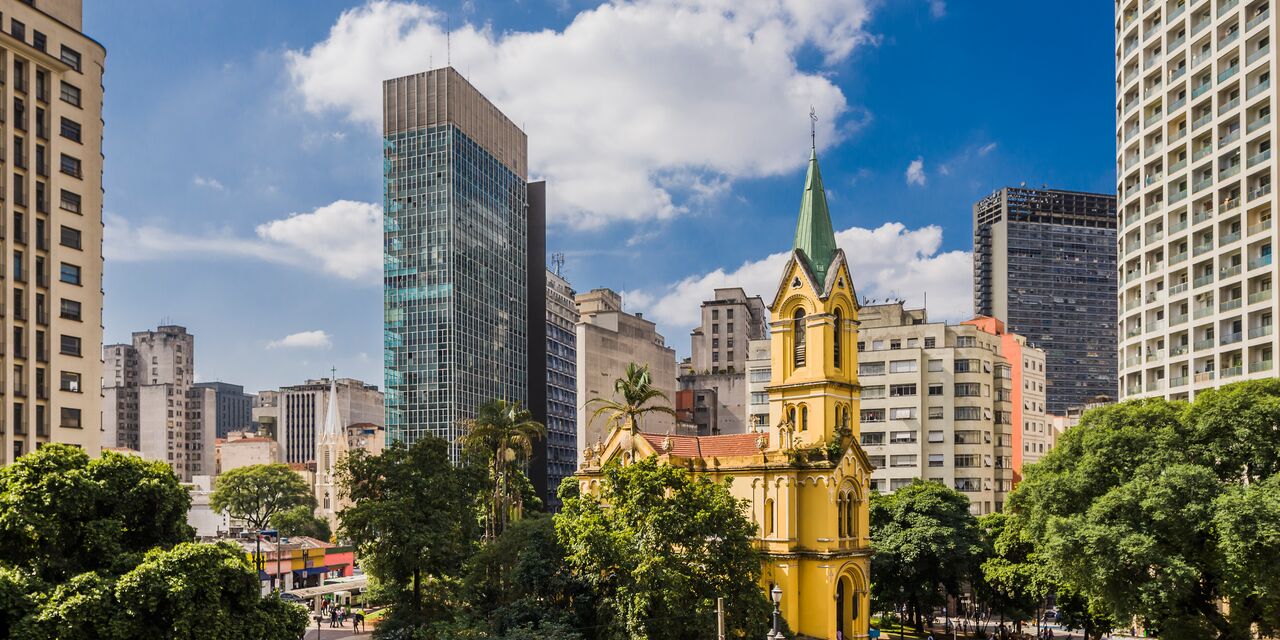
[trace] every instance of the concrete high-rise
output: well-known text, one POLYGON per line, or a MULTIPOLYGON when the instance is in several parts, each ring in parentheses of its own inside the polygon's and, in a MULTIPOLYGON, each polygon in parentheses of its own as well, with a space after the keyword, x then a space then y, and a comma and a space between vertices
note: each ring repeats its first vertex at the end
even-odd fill
MULTIPOLYGON (((629 363, 649 367, 653 387, 667 395, 667 405, 674 409, 676 400, 676 363, 674 350, 666 345, 664 337, 656 331, 656 325, 639 314, 629 314, 622 310, 622 296, 610 289, 595 289, 575 297, 579 318, 576 326, 577 342, 578 464, 584 460, 583 449, 597 445, 609 437, 606 417, 591 419, 595 407, 589 404, 596 398, 615 399, 614 382, 623 376, 629 363)), ((639 430, 654 433, 665 433, 674 429, 676 424, 672 415, 652 413, 645 416, 639 430)))
POLYGON ((744 371, 747 354, 748 340, 766 339, 767 311, 760 296, 748 296, 742 288, 716 288, 712 300, 703 301, 701 311, 701 324, 691 332, 691 359, 692 369, 695 374, 724 372, 739 373, 744 371))
POLYGON ((1117 189, 1120 196, 1119 273, 1123 279, 1119 295, 1119 394, 1124 398, 1151 396, 1191 399, 1198 392, 1243 379, 1276 377, 1274 321, 1278 306, 1272 289, 1277 275, 1273 259, 1276 162, 1271 151, 1279 131, 1272 110, 1278 94, 1270 78, 1278 60, 1269 43, 1278 23, 1268 0, 1219 0, 1169 3, 1127 0, 1115 4, 1117 189))
POLYGON ((77 0, 44 0, 32 2, 5 2, 0 17, 0 60, 5 99, 0 119, 0 220, 4 220, 0 243, 5 268, 0 277, 0 317, 4 326, 0 348, 0 464, 5 464, 45 443, 58 442, 73 444, 96 456, 102 444, 102 399, 100 395, 102 334, 102 109, 105 48, 82 32, 82 4, 77 0))
POLYGON ((215 474, 216 405, 214 389, 196 389, 192 383, 194 372, 194 336, 181 326, 163 325, 154 330, 133 332, 131 344, 111 344, 103 349, 105 376, 103 382, 103 427, 100 446, 136 451, 146 459, 166 462, 183 482, 190 482, 193 476, 215 474))
MULTIPOLYGON (((268 429, 274 424, 275 437, 281 448, 283 462, 297 464, 315 461, 317 443, 322 433, 331 398, 330 390, 335 386, 329 377, 259 393, 261 402, 253 408, 254 421, 268 429)), ((366 423, 380 427, 384 425, 384 395, 377 387, 355 379, 339 378, 335 381, 338 397, 337 410, 343 421, 338 430, 353 424, 366 423)))
MULTIPOLYGON (((545 184, 527 182, 527 135, 453 68, 443 68, 383 82, 385 210, 384 323, 387 437, 408 442, 429 433, 457 443, 462 425, 482 403, 497 399, 523 402, 539 420, 545 421, 545 220, 545 184)), ((545 493, 546 478, 535 456, 530 478, 545 493)))
POLYGON ((578 317, 574 301, 575 293, 568 281, 555 271, 546 271, 546 308, 546 420, 545 460, 547 483, 547 504, 550 509, 559 509, 557 491, 561 481, 574 475, 578 459, 577 432, 577 344, 575 327, 578 317))
POLYGON ((1046 352, 1047 406, 1049 413, 1064 414, 1069 407, 1084 405, 1100 396, 1116 397, 1115 323, 1117 274, 1114 245, 1116 236, 1115 196, 1062 190, 1008 187, 996 192, 974 204, 974 308, 977 315, 993 317, 1007 324, 1009 330, 1046 352))
POLYGON ((194 383, 196 389, 208 389, 213 391, 217 417, 216 432, 218 438, 225 438, 229 432, 253 429, 252 411, 254 396, 244 392, 243 386, 222 382, 194 383))

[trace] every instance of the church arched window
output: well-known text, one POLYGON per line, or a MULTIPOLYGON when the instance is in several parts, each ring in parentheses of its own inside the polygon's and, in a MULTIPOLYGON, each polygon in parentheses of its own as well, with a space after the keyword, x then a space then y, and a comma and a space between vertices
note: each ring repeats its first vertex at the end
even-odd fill
POLYGON ((764 534, 766 537, 770 537, 774 535, 775 524, 774 511, 774 503, 773 499, 766 499, 764 505, 764 534))
POLYGON ((323 504, 323 508, 328 511, 331 507, 330 496, 330 492, 325 492, 324 497, 323 504))
POLYGON ((807 430, 808 422, 808 410, 806 405, 802 405, 800 409, 800 421, 799 430, 803 431, 807 430))
POLYGON ((805 313, 803 309, 797 309, 793 317, 793 362, 795 367, 801 367, 805 365, 806 359, 806 340, 805 313))
POLYGON ((834 313, 834 323, 835 325, 832 346, 833 366, 838 369, 842 367, 842 346, 843 320, 841 311, 838 308, 834 313))

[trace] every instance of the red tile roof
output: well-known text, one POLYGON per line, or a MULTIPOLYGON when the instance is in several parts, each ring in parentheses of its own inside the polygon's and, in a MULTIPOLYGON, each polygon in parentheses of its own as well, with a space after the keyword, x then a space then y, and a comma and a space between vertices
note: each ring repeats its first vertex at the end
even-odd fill
POLYGON ((641 434, 650 445, 660 453, 664 453, 663 442, 669 438, 672 445, 669 455, 689 458, 728 457, 757 455, 760 450, 757 445, 757 439, 764 436, 767 447, 768 435, 755 433, 712 436, 693 436, 670 434, 643 433, 641 434))

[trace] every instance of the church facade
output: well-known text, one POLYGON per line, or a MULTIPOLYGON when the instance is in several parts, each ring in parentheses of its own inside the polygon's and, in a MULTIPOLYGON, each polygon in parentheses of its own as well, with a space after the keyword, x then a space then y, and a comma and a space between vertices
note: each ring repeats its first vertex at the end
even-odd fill
POLYGON ((866 638, 869 626, 870 544, 867 509, 872 468, 859 444, 859 390, 857 378, 857 297, 843 251, 837 248, 815 152, 810 159, 792 254, 781 275, 770 306, 772 378, 768 387, 770 428, 764 433, 701 437, 616 430, 604 441, 588 446, 578 478, 582 492, 597 493, 604 465, 614 461, 625 464, 650 456, 721 482, 728 480, 731 493, 743 502, 757 528, 756 546, 763 552, 762 590, 782 589, 781 613, 794 633, 803 638, 866 638))

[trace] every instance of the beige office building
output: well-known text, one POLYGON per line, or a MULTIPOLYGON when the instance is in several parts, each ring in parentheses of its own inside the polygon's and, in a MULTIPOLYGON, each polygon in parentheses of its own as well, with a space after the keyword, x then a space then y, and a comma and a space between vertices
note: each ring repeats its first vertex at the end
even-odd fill
POLYGON ((975 515, 1001 511, 1006 497, 1020 477, 1022 465, 1038 460, 1048 450, 1051 434, 1045 411, 1045 352, 1027 345, 1023 337, 1006 333, 1002 323, 984 316, 955 326, 928 320, 924 309, 907 309, 900 303, 864 306, 859 312, 858 377, 861 387, 861 443, 873 464, 872 490, 889 493, 919 478, 942 482, 968 496, 975 515))
POLYGON ((749 340, 766 339, 767 311, 760 296, 747 296, 742 288, 716 288, 712 299, 703 302, 701 308, 701 324, 691 332, 691 351, 692 373, 697 374, 726 372, 737 373, 744 371, 749 340))
MULTIPOLYGON (((673 408, 676 398, 676 362, 674 350, 666 345, 664 337, 657 332, 655 324, 643 318, 642 314, 628 314, 622 310, 622 297, 610 289, 595 289, 575 297, 579 318, 576 328, 577 357, 578 447, 578 464, 583 462, 582 449, 607 439, 605 419, 590 420, 594 407, 589 402, 596 398, 614 399, 614 381, 623 376, 629 362, 649 366, 653 386, 667 395, 673 408)), ((646 432, 664 433, 676 428, 672 416, 654 413, 645 418, 641 428, 646 432)))
POLYGON ((0 316, 5 326, 0 336, 0 404, 0 464, 6 463, 46 442, 71 443, 97 456, 101 446, 102 399, 100 395, 102 328, 102 88, 105 48, 82 32, 81 3, 77 0, 0 1, 0 176, 0 288, 0 316))
MULTIPOLYGON (((252 411, 253 421, 262 429, 274 433, 281 450, 281 461, 287 463, 307 463, 316 461, 316 452, 334 385, 329 377, 275 390, 260 391, 252 411)), ((374 385, 350 378, 337 378, 336 385, 338 400, 338 411, 344 423, 338 427, 360 423, 374 425, 380 435, 385 424, 384 417, 383 393, 374 385)))
POLYGON ((1272 111, 1277 95, 1271 79, 1277 62, 1269 41, 1277 25, 1269 0, 1126 0, 1115 5, 1117 188, 1119 199, 1119 383, 1121 398, 1156 396, 1191 399, 1197 392, 1242 379, 1276 377, 1274 320, 1277 308, 1273 288, 1276 271, 1272 256, 1275 239, 1273 183, 1277 165, 1271 154, 1277 127, 1272 111))

